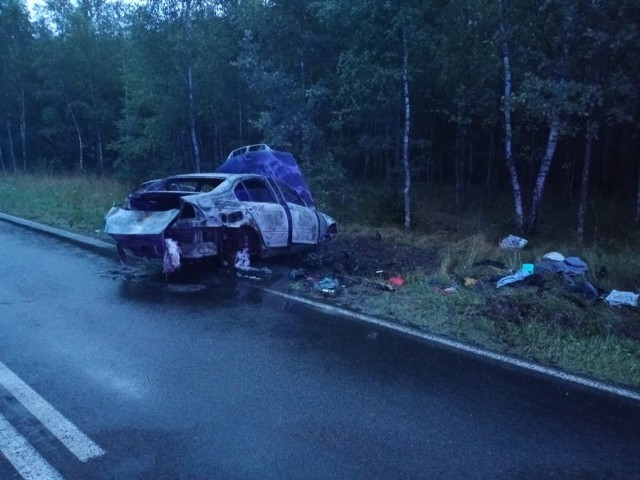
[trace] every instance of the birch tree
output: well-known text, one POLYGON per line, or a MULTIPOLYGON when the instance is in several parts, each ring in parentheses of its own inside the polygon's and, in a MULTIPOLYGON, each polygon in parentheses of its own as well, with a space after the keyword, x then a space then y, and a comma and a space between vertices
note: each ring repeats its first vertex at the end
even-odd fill
POLYGON ((518 67, 525 72, 516 93, 512 93, 512 84, 510 48, 504 0, 498 0, 498 21, 504 72, 504 89, 503 106, 505 118, 505 156, 513 190, 516 209, 516 225, 519 230, 528 233, 535 233, 538 227, 547 180, 554 160, 557 147, 562 135, 574 132, 579 122, 592 109, 596 96, 595 87, 587 82, 574 59, 583 53, 581 28, 585 27, 580 16, 579 6, 575 3, 550 0, 532 12, 528 11, 529 5, 525 1, 519 15, 526 13, 536 15, 543 28, 533 32, 526 28, 520 34, 523 64, 518 67), (526 122, 527 128, 543 129, 547 131, 545 144, 540 154, 532 187, 528 216, 524 211, 517 168, 513 155, 512 112, 518 111, 522 122, 526 122), (536 71, 528 70, 534 61, 537 65, 536 71), (553 31, 553 36, 545 35, 545 31, 553 31))
POLYGON ((348 169, 352 174, 368 178, 384 178, 402 205, 402 222, 407 229, 412 227, 411 210, 411 176, 414 165, 411 159, 414 141, 413 118, 413 86, 417 70, 416 66, 430 49, 425 46, 429 28, 427 23, 429 4, 422 2, 395 3, 378 0, 360 3, 338 0, 324 3, 318 14, 329 27, 329 34, 339 38, 336 86, 333 118, 330 125, 336 132, 348 130, 351 144, 345 146, 348 169), (359 152, 350 155, 351 149, 359 152))
POLYGON ((52 170, 66 170, 89 171, 104 175, 111 165, 113 153, 107 150, 108 139, 115 133, 115 121, 120 109, 122 93, 118 64, 123 38, 119 4, 96 0, 84 0, 76 4, 66 1, 49 1, 46 7, 40 9, 36 22, 37 30, 38 53, 34 63, 38 78, 37 95, 41 108, 39 135, 43 138, 38 153, 51 159, 52 170))
POLYGON ((404 180, 403 196, 404 204, 404 226, 407 230, 411 228, 411 167, 409 155, 409 148, 411 125, 411 106, 409 82, 409 55, 405 30, 403 27, 402 32, 403 56, 403 67, 402 72, 404 105, 405 107, 405 119, 402 146, 403 144, 402 152, 404 180))
POLYGON ((20 0, 0 0, 0 63, 2 67, 0 71, 0 118, 4 117, 6 128, 6 143, 8 143, 14 172, 19 169, 26 171, 28 166, 27 157, 27 93, 30 89, 31 73, 31 65, 34 53, 34 42, 33 33, 25 3, 20 0), (19 140, 19 161, 16 156, 15 143, 19 140))
POLYGON ((497 0, 498 6, 498 20, 500 45, 504 77, 503 103, 502 105, 504 117, 504 144, 505 160, 511 185, 514 200, 515 216, 515 223, 518 233, 524 233, 524 213, 521 187, 517 169, 513 155, 512 97, 512 84, 511 61, 509 29, 509 25, 506 18, 504 0, 497 0))

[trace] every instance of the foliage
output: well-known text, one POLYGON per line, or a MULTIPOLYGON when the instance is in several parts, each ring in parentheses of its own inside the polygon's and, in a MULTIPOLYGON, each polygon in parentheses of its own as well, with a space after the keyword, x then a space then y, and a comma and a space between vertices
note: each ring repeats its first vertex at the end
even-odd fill
MULTIPOLYGON (((402 222, 396 213, 403 174, 404 106, 403 73, 406 65, 411 110, 408 152, 411 178, 420 188, 411 192, 411 208, 420 208, 436 190, 454 203, 460 216, 470 202, 485 205, 511 187, 503 165, 502 99, 503 76, 498 27, 498 5, 495 0, 366 1, 152 0, 132 4, 121 0, 50 0, 31 13, 23 0, 0 0, 0 172, 85 172, 133 182, 178 171, 214 170, 231 150, 243 145, 262 142, 293 153, 321 191, 316 195, 349 203, 346 186, 351 182, 385 183, 383 221, 402 222)), ((513 76, 513 151, 524 199, 534 192, 531 203, 542 202, 540 171, 551 126, 559 125, 555 161, 548 163, 548 189, 572 196, 580 181, 586 138, 593 139, 590 192, 595 200, 616 192, 627 215, 621 221, 631 224, 638 201, 638 115, 640 111, 640 13, 637 1, 583 2, 576 0, 512 0, 505 10, 513 76)), ((577 206, 571 197, 560 206, 572 225, 577 206)), ((540 226, 549 223, 548 210, 541 206, 540 226)), ((593 215, 586 215, 587 230, 595 231, 593 215)))

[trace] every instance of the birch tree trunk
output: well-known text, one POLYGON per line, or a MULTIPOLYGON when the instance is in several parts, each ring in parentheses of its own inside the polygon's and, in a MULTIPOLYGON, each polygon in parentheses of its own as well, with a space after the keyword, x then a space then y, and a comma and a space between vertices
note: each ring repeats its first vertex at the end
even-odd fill
POLYGON ((511 114, 512 110, 511 97, 512 82, 510 66, 510 58, 508 36, 508 27, 505 20, 503 0, 498 0, 498 5, 499 25, 501 50, 504 73, 504 100, 503 105, 505 138, 504 142, 505 154, 505 160, 511 183, 514 198, 515 216, 516 227, 519 233, 523 233, 524 223, 524 217, 522 197, 522 192, 514 159, 512 153, 512 127, 511 114))
POLYGON ((91 82, 90 87, 92 101, 95 118, 96 139, 97 143, 98 165, 99 170, 101 178, 104 174, 104 158, 102 137, 101 133, 100 116, 98 110, 96 99, 96 94, 93 82, 91 82))
POLYGON ((80 172, 84 171, 84 147, 82 135, 80 127, 76 116, 68 95, 65 89, 63 79, 59 78, 58 82, 63 93, 76 133, 78 140, 79 157, 78 158, 78 168, 80 172))
POLYGON ((185 0, 185 20, 186 30, 187 52, 188 57, 187 62, 187 69, 186 73, 188 101, 190 142, 193 156, 193 167, 195 172, 198 173, 201 171, 201 154, 197 134, 197 126, 195 108, 195 98, 193 80, 193 38, 192 31, 193 27, 192 23, 191 0, 185 0))
POLYGON ((9 118, 7 117, 6 121, 6 125, 9 144, 9 152, 11 157, 13 168, 14 175, 16 172, 17 174, 17 163, 15 155, 13 140, 9 118))
POLYGON ((98 165, 101 178, 104 176, 104 163, 103 144, 102 139, 101 130, 99 125, 97 125, 97 138, 98 160, 98 165))
POLYGON ((79 155, 78 160, 78 167, 80 172, 84 171, 84 148, 82 135, 75 113, 70 103, 68 106, 73 124, 77 134, 78 142, 79 155))
POLYGON ((403 159, 404 181, 404 226, 407 230, 411 228, 411 181, 409 155, 410 115, 409 81, 408 74, 408 50, 405 30, 402 35, 404 52, 403 59, 403 90, 404 96, 405 118, 403 141, 403 159))
POLYGON ((26 129, 26 118, 25 97, 24 86, 21 88, 21 92, 20 127, 21 145, 21 149, 23 168, 23 172, 27 172, 27 152, 26 129))
POLYGON ((588 188, 592 155, 592 148, 594 133, 589 129, 587 132, 584 161, 583 165, 581 183, 580 199, 578 212, 576 236, 579 243, 584 243, 584 235, 586 211, 588 198, 588 188))
POLYGON ((462 131, 460 111, 459 112, 456 128, 454 150, 454 166, 455 188, 455 205, 459 211, 462 205, 464 175, 463 156, 464 147, 463 146, 463 135, 462 131))
POLYGON ((560 122, 557 116, 552 117, 546 149, 540 165, 532 195, 531 209, 529 215, 527 226, 527 231, 535 234, 537 227, 547 175, 554 157, 556 147, 560 131, 560 122))
POLYGON ((189 64, 187 73, 188 79, 189 114, 190 130, 190 137, 194 159, 194 171, 198 173, 201 171, 201 155, 197 135, 195 112, 195 104, 193 86, 192 64, 189 64))

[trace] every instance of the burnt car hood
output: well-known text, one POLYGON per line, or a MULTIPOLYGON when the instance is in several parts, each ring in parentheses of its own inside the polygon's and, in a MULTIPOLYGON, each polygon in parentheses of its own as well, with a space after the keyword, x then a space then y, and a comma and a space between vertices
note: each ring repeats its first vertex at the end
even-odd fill
POLYGON ((258 144, 244 147, 234 150, 216 171, 216 173, 253 173, 278 178, 295 190, 310 207, 316 207, 308 186, 292 154, 274 150, 264 144, 258 144))
POLYGON ((175 219, 179 215, 180 209, 172 209, 164 211, 148 211, 128 210, 117 207, 113 207, 107 214, 105 218, 105 232, 114 236, 145 235, 161 235, 165 230, 175 219))

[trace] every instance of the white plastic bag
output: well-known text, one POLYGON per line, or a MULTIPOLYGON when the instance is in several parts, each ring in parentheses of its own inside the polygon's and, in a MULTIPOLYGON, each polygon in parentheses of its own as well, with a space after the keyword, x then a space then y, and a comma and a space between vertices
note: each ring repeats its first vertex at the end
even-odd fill
POLYGON ((246 247, 236 253, 234 265, 236 269, 243 270, 247 270, 251 268, 250 257, 248 250, 246 247))
POLYGON ((605 302, 613 306, 626 305, 633 306, 637 306, 640 295, 633 292, 621 291, 616 290, 612 290, 609 295, 605 298, 605 302))
POLYGON ((163 272, 167 274, 171 273, 179 268, 181 264, 180 261, 181 250, 180 247, 176 241, 170 238, 165 238, 165 250, 163 264, 163 272))
POLYGON ((520 269, 513 274, 505 277, 501 279, 497 282, 496 287, 499 288, 505 285, 516 282, 520 281, 534 273, 534 265, 530 264, 523 264, 520 269))
POLYGON ((504 249, 521 249, 529 242, 525 239, 514 235, 510 235, 500 241, 499 246, 504 249))

